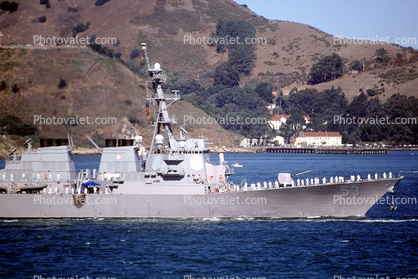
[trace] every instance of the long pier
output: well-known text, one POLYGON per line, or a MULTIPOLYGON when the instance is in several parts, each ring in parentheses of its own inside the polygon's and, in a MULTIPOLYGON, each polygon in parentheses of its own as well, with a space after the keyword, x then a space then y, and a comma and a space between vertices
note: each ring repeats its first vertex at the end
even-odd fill
POLYGON ((354 149, 346 148, 295 148, 275 147, 266 147, 266 153, 302 153, 325 154, 388 154, 388 149, 383 148, 375 149, 358 148, 354 149))

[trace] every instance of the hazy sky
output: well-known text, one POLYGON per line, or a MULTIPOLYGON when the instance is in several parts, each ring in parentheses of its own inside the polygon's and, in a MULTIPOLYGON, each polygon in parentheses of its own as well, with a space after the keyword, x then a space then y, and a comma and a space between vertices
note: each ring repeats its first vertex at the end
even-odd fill
POLYGON ((233 0, 240 4, 245 4, 253 11, 269 19, 293 21, 310 25, 334 36, 341 36, 345 38, 376 38, 380 39, 389 37, 389 43, 397 43, 403 46, 411 46, 418 50, 418 0, 233 0))

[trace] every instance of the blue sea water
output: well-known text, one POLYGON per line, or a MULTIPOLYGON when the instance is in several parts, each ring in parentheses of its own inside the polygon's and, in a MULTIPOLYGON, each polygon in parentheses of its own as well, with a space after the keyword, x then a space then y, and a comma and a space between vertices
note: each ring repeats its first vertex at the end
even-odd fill
MULTIPOLYGON (((184 279, 199 278, 351 278, 418 278, 418 204, 398 204, 397 211, 390 211, 388 205, 376 204, 368 213, 365 219, 233 219, 179 219, 175 220, 161 219, 144 220, 132 219, 0 220, 0 278, 82 278, 180 278, 184 279)), ((240 162, 244 167, 235 169, 234 182, 239 183, 243 178, 250 182, 276 181, 278 171, 295 173, 312 170, 300 178, 342 175, 346 177, 359 174, 364 178, 368 174, 391 172, 395 175, 403 175, 404 179, 395 187, 395 197, 406 198, 418 198, 418 158, 405 151, 379 155, 270 154, 225 154, 225 158, 229 163, 240 162)), ((75 156, 76 169, 98 168, 99 156, 75 156)), ((213 162, 218 161, 218 155, 211 155, 213 162)))

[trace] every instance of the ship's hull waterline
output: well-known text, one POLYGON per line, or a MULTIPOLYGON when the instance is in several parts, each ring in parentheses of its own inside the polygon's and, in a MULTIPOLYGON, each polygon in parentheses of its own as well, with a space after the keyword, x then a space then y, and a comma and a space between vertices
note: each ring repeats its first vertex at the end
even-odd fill
POLYGON ((377 202, 387 202, 381 197, 387 192, 392 192, 394 186, 402 179, 400 178, 378 180, 296 187, 290 187, 249 191, 233 191, 221 193, 202 195, 178 195, 104 194, 89 194, 83 195, 63 194, 0 194, 0 206, 1 218, 229 218, 248 217, 271 218, 304 218, 326 216, 338 217, 365 216, 366 212, 377 202))

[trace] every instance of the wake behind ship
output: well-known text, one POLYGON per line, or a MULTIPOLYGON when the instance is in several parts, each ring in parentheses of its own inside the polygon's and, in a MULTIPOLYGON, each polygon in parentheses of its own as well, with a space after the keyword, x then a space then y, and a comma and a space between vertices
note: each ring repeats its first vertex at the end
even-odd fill
MULTIPOLYGON (((188 138, 185 128, 180 126, 180 135, 175 136, 172 129, 177 120, 169 115, 168 108, 181 97, 178 92, 163 93, 162 86, 167 79, 158 62, 151 68, 148 62, 147 98, 156 110, 152 142, 148 151, 142 145, 143 138, 139 134, 132 139, 113 140, 113 146, 103 148, 99 170, 87 170, 76 173, 71 155, 72 145, 67 145, 42 147, 33 152, 31 142, 19 161, 15 154, 12 160, 6 160, 6 168, 0 172, 0 218, 91 218, 98 217, 121 218, 230 218, 238 217, 301 218, 317 216, 333 216, 338 217, 363 216, 387 192, 393 193, 393 188, 402 178, 384 174, 382 178, 376 174, 373 178, 369 175, 365 180, 355 176, 348 179, 342 177, 316 178, 294 181, 290 173, 279 173, 277 181, 248 185, 244 180, 239 185, 232 182, 233 169, 229 167, 222 153, 217 166, 210 161, 209 150, 203 138, 188 138)), ((142 46, 146 54, 146 44, 142 46)))

